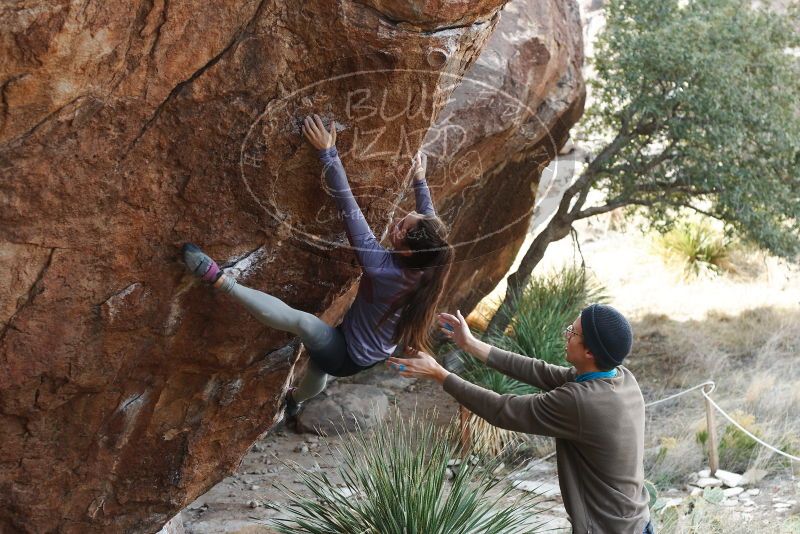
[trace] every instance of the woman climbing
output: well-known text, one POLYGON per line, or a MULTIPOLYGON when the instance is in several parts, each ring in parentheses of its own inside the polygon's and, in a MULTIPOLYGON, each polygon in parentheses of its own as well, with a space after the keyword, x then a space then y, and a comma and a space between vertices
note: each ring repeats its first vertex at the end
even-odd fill
POLYGON ((429 349, 429 332, 453 259, 453 250, 446 240, 446 227, 435 214, 425 178, 425 157, 418 154, 413 162, 416 210, 393 222, 389 231, 390 249, 384 248, 370 229, 352 193, 335 145, 336 131, 332 120, 328 133, 318 115, 304 119, 303 134, 317 151, 324 168, 326 182, 345 225, 346 232, 363 272, 356 298, 338 328, 331 327, 315 316, 292 308, 277 298, 239 284, 231 276, 226 276, 214 261, 193 244, 187 243, 183 249, 185 263, 190 271, 219 290, 232 296, 260 321, 273 328, 290 332, 300 337, 310 356, 306 373, 298 385, 288 391, 285 402, 287 417, 296 415, 302 403, 318 394, 325 388, 328 375, 340 377, 353 375, 389 358, 398 346, 421 350, 429 349))

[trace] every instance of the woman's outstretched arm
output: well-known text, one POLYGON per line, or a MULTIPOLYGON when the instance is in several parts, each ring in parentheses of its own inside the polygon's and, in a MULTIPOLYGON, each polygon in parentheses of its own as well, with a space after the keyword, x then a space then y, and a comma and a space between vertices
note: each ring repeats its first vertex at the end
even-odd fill
POLYGON ((330 132, 326 131, 320 117, 316 114, 311 117, 306 117, 303 128, 303 133, 310 143, 318 150, 318 154, 323 166, 326 183, 345 225, 346 232, 350 243, 353 247, 359 262, 366 271, 377 269, 389 264, 390 254, 379 242, 371 230, 351 191, 345 171, 335 146, 336 135, 335 124, 331 121, 330 132))
POLYGON ((427 156, 421 151, 415 156, 413 165, 414 179, 413 185, 416 203, 416 211, 421 214, 426 215, 435 215, 435 211, 425 176, 427 164, 427 156))

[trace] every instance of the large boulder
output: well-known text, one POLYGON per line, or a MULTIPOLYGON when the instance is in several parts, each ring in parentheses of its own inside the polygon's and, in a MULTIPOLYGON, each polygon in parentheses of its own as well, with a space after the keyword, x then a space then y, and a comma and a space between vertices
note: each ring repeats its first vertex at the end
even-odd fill
POLYGON ((552 0, 510 1, 504 8, 497 28, 476 62, 465 75, 425 139, 426 150, 431 154, 429 174, 439 209, 452 225, 451 239, 457 246, 457 261, 452 272, 445 305, 468 312, 503 279, 529 229, 540 175, 568 139, 569 130, 582 114, 586 89, 582 78, 583 54, 580 13, 576 2, 552 0))
POLYGON ((320 180, 320 165, 299 134, 299 121, 311 111, 337 121, 340 152, 369 222, 379 233, 406 198, 410 157, 423 143, 433 152, 430 180, 438 206, 454 230, 460 257, 447 303, 468 308, 509 263, 525 232, 539 168, 562 142, 582 107, 580 28, 574 1, 514 0, 499 14, 503 1, 369 2, 314 0, 306 2, 30 1, 0 6, 0 110, 0 472, 0 530, 27 532, 154 532, 201 493, 234 470, 250 445, 276 423, 281 396, 294 371, 299 349, 292 336, 263 327, 233 302, 200 286, 184 271, 176 253, 181 242, 194 241, 225 262, 238 279, 335 323, 348 307, 359 272, 320 180), (493 83, 524 106, 504 106, 498 97, 476 98, 458 84, 464 74, 493 83), (445 122, 462 126, 465 141, 454 150, 442 145, 445 122))
POLYGON ((381 422, 386 416, 389 410, 389 402, 387 396, 381 389, 373 385, 340 383, 334 383, 324 393, 310 400, 297 417, 297 430, 301 432, 316 433, 325 436, 335 435, 342 432, 350 432, 367 430, 381 422))

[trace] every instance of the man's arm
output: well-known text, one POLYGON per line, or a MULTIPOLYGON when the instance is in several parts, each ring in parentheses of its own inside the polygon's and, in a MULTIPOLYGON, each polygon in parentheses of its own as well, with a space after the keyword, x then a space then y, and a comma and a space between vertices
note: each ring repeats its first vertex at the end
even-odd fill
POLYGON ((402 376, 432 379, 443 385, 444 390, 454 397, 461 404, 493 425, 511 430, 570 439, 580 439, 580 427, 579 412, 574 395, 569 386, 556 388, 546 393, 535 395, 501 395, 470 383, 443 368, 432 356, 424 352, 406 348, 407 358, 390 357, 386 362, 389 367, 397 370, 402 376))
POLYGON ((550 364, 536 358, 529 357, 500 349, 492 346, 486 364, 510 377, 534 386, 544 391, 549 391, 575 379, 576 374, 574 369, 550 364))
POLYGON ((439 314, 440 329, 445 336, 453 340, 459 348, 506 375, 546 391, 556 388, 574 379, 575 373, 573 369, 549 364, 537 359, 502 350, 480 340, 473 336, 463 316, 457 311, 456 316, 444 313, 439 314))
POLYGON ((462 405, 494 426, 514 431, 574 440, 580 440, 580 427, 579 415, 574 395, 566 388, 559 388, 547 393, 531 395, 500 395, 466 381, 454 374, 448 374, 443 383, 444 390, 452 396, 462 405))

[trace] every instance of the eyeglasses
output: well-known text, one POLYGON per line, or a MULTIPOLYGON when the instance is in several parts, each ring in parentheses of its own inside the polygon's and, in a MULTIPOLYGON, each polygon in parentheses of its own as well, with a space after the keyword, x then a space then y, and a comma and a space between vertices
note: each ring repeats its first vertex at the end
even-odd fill
POLYGON ((582 334, 578 333, 574 330, 573 325, 568 325, 562 333, 566 336, 567 340, 570 340, 573 335, 576 335, 583 338, 582 334))

